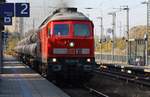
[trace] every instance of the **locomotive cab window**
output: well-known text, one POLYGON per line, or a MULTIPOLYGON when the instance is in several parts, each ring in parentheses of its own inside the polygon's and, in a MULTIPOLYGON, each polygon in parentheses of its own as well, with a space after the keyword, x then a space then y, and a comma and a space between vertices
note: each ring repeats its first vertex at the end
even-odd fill
POLYGON ((67 24, 55 24, 54 27, 54 33, 53 31, 54 35, 61 36, 67 36, 69 33, 69 25, 67 24))
POLYGON ((74 35, 77 36, 89 36, 90 34, 90 28, 88 24, 74 24, 74 35))

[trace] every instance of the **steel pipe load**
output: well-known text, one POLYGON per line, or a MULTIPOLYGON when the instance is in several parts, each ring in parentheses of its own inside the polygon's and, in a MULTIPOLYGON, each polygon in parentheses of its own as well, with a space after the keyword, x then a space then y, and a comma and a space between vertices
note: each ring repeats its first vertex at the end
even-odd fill
POLYGON ((37 33, 35 33, 31 35, 30 39, 30 43, 34 43, 37 42, 38 38, 37 33))
POLYGON ((25 45, 30 43, 30 36, 20 41, 17 45, 25 45))
POLYGON ((25 54, 30 55, 34 57, 37 55, 37 44, 35 42, 34 44, 26 45, 23 51, 24 51, 25 54))
POLYGON ((15 49, 16 52, 28 55, 35 56, 37 55, 37 43, 33 43, 33 44, 21 46, 17 46, 15 49))
POLYGON ((27 35, 29 36, 25 36, 25 38, 19 42, 18 42, 17 46, 26 45, 34 43, 36 43, 38 39, 37 32, 38 30, 33 31, 35 30, 31 31, 29 31, 27 35))

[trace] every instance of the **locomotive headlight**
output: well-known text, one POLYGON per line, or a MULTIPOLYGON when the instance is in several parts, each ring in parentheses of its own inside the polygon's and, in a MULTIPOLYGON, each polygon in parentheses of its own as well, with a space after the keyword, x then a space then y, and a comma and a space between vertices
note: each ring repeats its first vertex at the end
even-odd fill
POLYGON ((127 70, 127 73, 131 74, 133 72, 131 70, 127 70))
POLYGON ((87 58, 87 62, 91 62, 91 59, 89 58, 87 58))
POLYGON ((74 42, 70 42, 69 46, 72 47, 74 47, 74 42))
POLYGON ((58 59, 54 58, 53 57, 52 62, 56 62, 57 60, 58 59))

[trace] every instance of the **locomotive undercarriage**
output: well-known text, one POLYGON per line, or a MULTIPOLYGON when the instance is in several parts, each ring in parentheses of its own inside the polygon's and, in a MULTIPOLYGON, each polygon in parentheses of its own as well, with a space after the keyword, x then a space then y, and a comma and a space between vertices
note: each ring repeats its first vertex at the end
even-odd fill
POLYGON ((48 78, 55 77, 54 79, 61 79, 67 81, 78 81, 76 80, 84 81, 84 80, 86 81, 92 77, 92 72, 94 65, 94 61, 92 62, 88 62, 84 61, 87 59, 82 58, 84 59, 63 59, 61 58, 56 60, 59 61, 54 63, 50 61, 49 60, 48 69, 48 78))
POLYGON ((57 62, 52 62, 55 60, 50 59, 49 58, 48 63, 42 63, 41 61, 37 61, 37 59, 30 56, 24 55, 20 55, 22 56, 18 58, 25 64, 34 69, 38 72, 43 76, 48 78, 50 80, 54 80, 61 81, 59 80, 63 81, 62 80, 71 82, 74 81, 79 81, 83 82, 89 80, 92 76, 92 71, 95 64, 94 59, 93 57, 93 59, 91 58, 90 62, 87 62, 87 58, 75 59, 67 58, 69 59, 65 58, 67 59, 61 58, 57 59, 57 62))

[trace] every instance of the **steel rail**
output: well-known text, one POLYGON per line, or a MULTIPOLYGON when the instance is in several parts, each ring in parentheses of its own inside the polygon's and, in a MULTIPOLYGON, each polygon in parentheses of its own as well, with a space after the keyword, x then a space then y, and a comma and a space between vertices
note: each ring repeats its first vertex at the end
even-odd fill
POLYGON ((89 92, 99 97, 109 97, 109 96, 101 92, 87 86, 84 86, 85 89, 89 90, 89 92))
POLYGON ((137 83, 138 84, 142 84, 142 85, 150 87, 150 82, 146 79, 136 77, 132 77, 128 75, 125 76, 125 74, 118 73, 118 74, 115 72, 111 72, 113 71, 109 72, 103 71, 103 72, 96 70, 93 72, 98 73, 108 76, 113 77, 124 80, 137 83))

